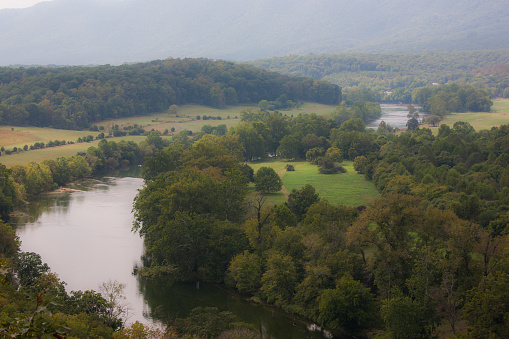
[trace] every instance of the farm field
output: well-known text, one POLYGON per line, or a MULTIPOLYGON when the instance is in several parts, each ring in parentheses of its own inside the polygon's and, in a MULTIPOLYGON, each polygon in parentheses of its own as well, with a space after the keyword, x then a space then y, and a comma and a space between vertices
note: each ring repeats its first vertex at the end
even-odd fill
MULTIPOLYGON (((467 122, 473 126, 476 131, 488 129, 494 126, 498 126, 509 123, 509 99, 495 99, 492 108, 492 112, 476 112, 456 113, 452 113, 446 116, 441 122, 441 124, 445 124, 452 127, 455 122, 462 121, 467 122)), ((439 127, 429 127, 434 132, 432 133, 437 136, 439 127)), ((422 126, 428 127, 426 124, 422 126)))
POLYGON ((254 163, 250 165, 256 172, 260 167, 265 166, 274 168, 282 177, 284 187, 282 191, 276 194, 272 194, 268 196, 268 201, 274 203, 283 203, 286 199, 286 195, 294 189, 300 189, 307 184, 311 184, 316 190, 320 197, 326 199, 331 203, 352 206, 356 206, 365 205, 371 201, 379 195, 373 183, 366 181, 363 175, 357 173, 353 167, 353 162, 346 161, 341 164, 347 169, 347 173, 330 175, 319 174, 317 166, 304 161, 296 162, 286 162, 278 160, 273 161, 254 163), (295 167, 295 171, 287 172, 285 169, 286 164, 291 164, 295 167))
MULTIPOLYGON (((180 107, 177 115, 166 112, 142 116, 123 118, 105 121, 95 124, 99 126, 104 126, 107 131, 111 126, 118 125, 121 130, 125 127, 136 124, 141 125, 148 131, 153 129, 161 132, 175 128, 175 133, 185 129, 197 133, 205 125, 217 126, 224 123, 229 129, 239 123, 241 111, 252 106, 231 106, 221 109, 196 105, 186 105, 180 107), (203 120, 203 115, 216 117, 220 116, 222 120, 203 120), (200 120, 195 119, 199 114, 200 120)), ((86 130, 78 131, 47 128, 0 126, 0 146, 6 149, 21 148, 25 145, 31 145, 37 142, 46 143, 51 140, 63 140, 76 142, 78 138, 90 135, 95 137, 101 132, 93 132, 86 130)), ((8 167, 17 164, 26 164, 32 161, 39 162, 61 156, 71 156, 79 152, 84 152, 91 146, 96 146, 99 141, 61 146, 47 149, 35 150, 9 155, 0 156, 0 162, 8 167)), ((301 108, 281 112, 282 114, 291 115, 296 115, 304 113, 315 113, 319 115, 329 114, 333 111, 334 106, 312 103, 305 103, 301 108)), ((130 140, 138 142, 144 140, 144 136, 128 136, 108 139, 113 141, 130 140)))

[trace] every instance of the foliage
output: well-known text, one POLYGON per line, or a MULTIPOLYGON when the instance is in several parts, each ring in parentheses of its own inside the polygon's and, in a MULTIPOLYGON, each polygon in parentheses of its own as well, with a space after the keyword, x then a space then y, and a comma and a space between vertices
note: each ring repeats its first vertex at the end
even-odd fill
POLYGON ((278 305, 282 305, 290 301, 293 295, 297 282, 297 273, 295 265, 291 257, 287 255, 283 255, 278 253, 271 253, 267 261, 267 268, 265 272, 262 276, 262 285, 260 290, 265 299, 269 302, 278 305))
POLYGON ((509 335, 507 325, 509 320, 508 315, 509 314, 508 305, 509 295, 506 288, 509 281, 509 275, 504 273, 497 273, 484 278, 479 284, 467 293, 467 300, 464 307, 465 317, 469 323, 469 331, 475 337, 505 337, 509 335))
POLYGON ((374 321, 376 317, 375 299, 368 289, 359 282, 352 279, 351 277, 345 276, 340 279, 336 285, 336 289, 329 289, 323 290, 318 298, 318 321, 326 326, 336 329, 357 330, 364 328, 369 328, 374 321))
POLYGON ((230 62, 187 58, 189 59, 169 59, 129 65, 115 66, 45 68, 41 67, 28 69, 18 68, 1 68, 0 73, 3 80, 0 89, 0 119, 3 124, 20 126, 29 125, 70 129, 79 129, 88 128, 92 123, 109 119, 160 112, 169 108, 171 113, 177 114, 179 105, 192 103, 217 107, 223 107, 241 102, 257 104, 262 99, 288 102, 311 101, 335 104, 340 101, 341 92, 339 87, 326 82, 286 76, 245 65, 230 62))
POLYGON ((293 189, 288 198, 287 207, 297 216, 298 220, 302 220, 308 208, 319 200, 318 194, 316 193, 314 188, 308 184, 299 190, 293 189))
POLYGON ((49 271, 49 266, 45 263, 43 263, 41 258, 38 254, 31 252, 20 252, 17 256, 15 263, 18 280, 21 286, 28 286, 34 283, 40 276, 49 271))
POLYGON ((20 241, 18 237, 15 232, 10 225, 0 220, 0 258, 7 258, 11 259, 15 257, 19 250, 20 246, 20 241))
POLYGON ((280 191, 282 187, 282 181, 278 174, 277 174, 273 168, 269 167, 260 167, 254 176, 254 181, 256 190, 261 192, 265 194, 280 191))
POLYGON ((244 253, 236 255, 231 261, 228 273, 229 277, 233 280, 235 286, 239 292, 246 293, 252 293, 257 291, 260 286, 262 271, 262 259, 255 253, 252 254, 245 250, 244 253))
POLYGON ((0 163, 0 218, 4 221, 9 221, 9 215, 11 212, 14 205, 17 201, 17 197, 15 185, 12 179, 9 174, 10 174, 6 167, 0 163))
POLYGON ((168 339, 173 338, 177 338, 176 334, 172 335, 171 329, 164 331, 161 329, 147 326, 137 321, 130 325, 130 327, 121 329, 121 330, 113 334, 113 339, 161 339, 165 338, 168 339))
POLYGON ((430 338, 433 334, 434 326, 427 321, 423 307, 417 302, 407 297, 400 297, 389 300, 383 309, 383 317, 387 327, 393 338, 430 338))
POLYGON ((172 324, 179 332, 183 333, 194 334, 200 337, 217 337, 220 333, 229 329, 234 324, 238 322, 237 318, 233 313, 226 311, 220 312, 218 308, 214 307, 197 307, 192 310, 187 318, 178 318, 173 321, 172 324))

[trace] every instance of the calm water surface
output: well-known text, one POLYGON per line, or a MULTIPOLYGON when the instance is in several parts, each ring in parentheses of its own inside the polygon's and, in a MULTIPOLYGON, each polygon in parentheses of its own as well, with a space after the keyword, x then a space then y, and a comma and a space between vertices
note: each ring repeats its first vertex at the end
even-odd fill
POLYGON ((239 294, 222 286, 210 284, 200 284, 198 289, 195 284, 168 285, 165 281, 145 280, 132 274, 133 268, 142 264, 140 258, 143 252, 143 241, 139 236, 131 231, 133 216, 131 211, 133 199, 143 184, 143 180, 138 178, 127 178, 108 177, 100 179, 83 181, 75 187, 80 191, 57 194, 53 193, 43 195, 32 201, 20 211, 25 215, 14 219, 13 224, 22 242, 21 250, 39 253, 42 258, 61 279, 67 283, 66 291, 79 290, 98 289, 100 283, 114 280, 126 284, 126 296, 135 311, 129 322, 137 320, 147 323, 158 322, 154 318, 185 317, 192 308, 199 306, 214 306, 234 313, 244 322, 255 324, 262 332, 276 338, 323 338, 324 334, 309 331, 307 327, 311 324, 302 319, 289 316, 278 309, 248 302, 239 294), (152 319, 152 314, 158 315, 152 319))
MULTIPOLYGON (((408 120, 407 116, 408 112, 407 105, 401 104, 381 104, 382 116, 378 119, 371 122, 365 127, 371 128, 376 130, 382 120, 391 126, 399 128, 399 129, 406 128, 406 124, 408 120)), ((419 120, 422 120, 427 114, 420 111, 419 112, 419 120)), ((418 110, 421 107, 415 106, 418 110)))

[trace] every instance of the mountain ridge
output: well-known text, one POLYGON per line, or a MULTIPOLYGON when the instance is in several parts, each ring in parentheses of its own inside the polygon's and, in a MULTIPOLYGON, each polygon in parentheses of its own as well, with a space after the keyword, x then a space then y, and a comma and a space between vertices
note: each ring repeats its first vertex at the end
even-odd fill
POLYGON ((61 64, 74 65, 134 62, 173 57, 201 57, 242 61, 293 54, 366 52, 373 53, 393 53, 429 51, 509 48, 509 7, 499 0, 478 1, 474 0, 453 0, 446 2, 431 0, 427 2, 395 0, 363 0, 352 2, 344 0, 281 0, 277 2, 262 0, 257 2, 224 0, 209 2, 205 0, 184 1, 180 0, 92 0, 54 0, 23 9, 0 10, 0 65, 25 64, 61 64))

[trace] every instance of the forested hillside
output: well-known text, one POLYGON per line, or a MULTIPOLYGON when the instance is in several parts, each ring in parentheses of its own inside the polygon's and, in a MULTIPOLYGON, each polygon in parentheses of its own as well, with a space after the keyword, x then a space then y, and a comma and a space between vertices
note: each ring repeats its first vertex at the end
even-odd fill
POLYGON ((42 68, 0 68, 0 123, 5 125, 51 127, 67 129, 80 129, 88 127, 91 123, 109 119, 165 111, 173 104, 181 105, 190 103, 220 107, 242 103, 257 103, 262 100, 309 101, 330 104, 338 104, 341 100, 341 91, 338 86, 322 81, 283 75, 250 66, 224 61, 214 61, 206 59, 168 59, 146 63, 117 66, 42 68))
POLYGON ((379 100, 392 99, 386 92, 395 90, 400 92, 409 91, 432 83, 445 84, 452 82, 460 84, 467 84, 488 90, 492 97, 509 97, 509 50, 497 50, 427 53, 397 54, 313 54, 305 56, 297 55, 282 57, 276 57, 254 61, 252 64, 266 69, 296 76, 303 76, 328 80, 343 87, 346 91, 357 86, 365 87, 374 90, 379 100))

